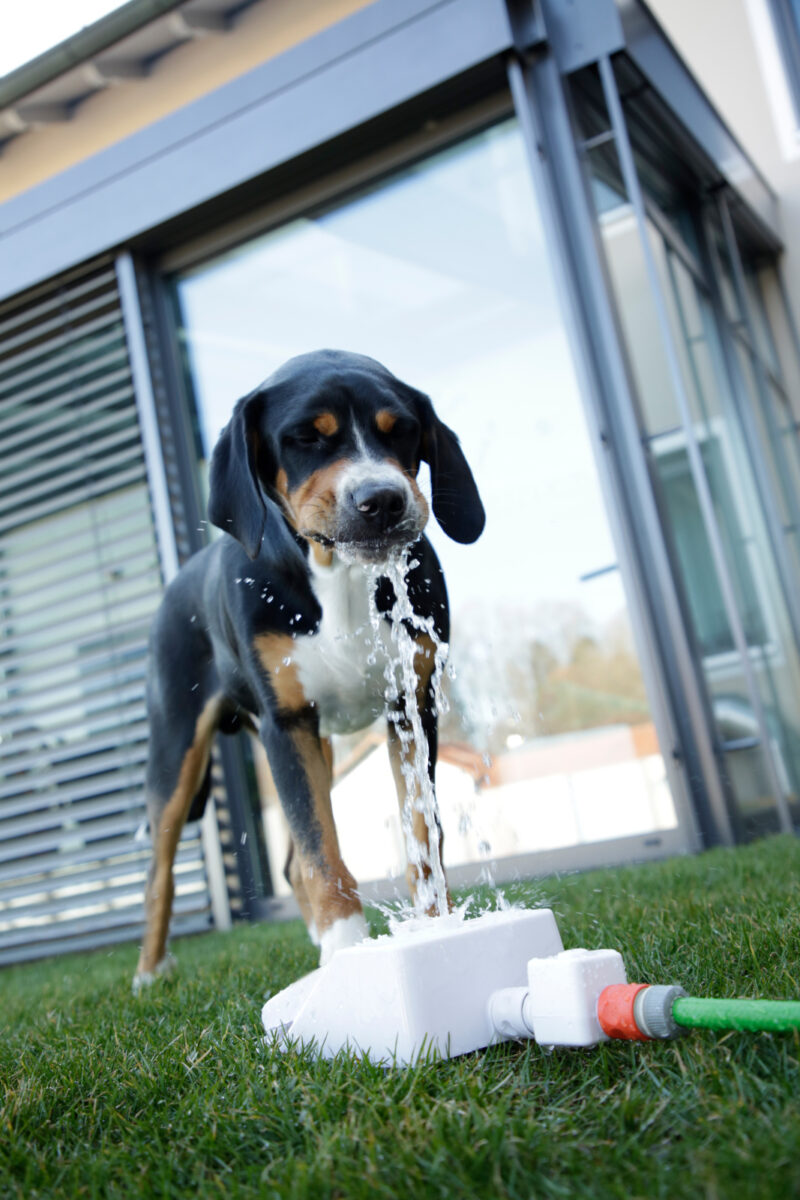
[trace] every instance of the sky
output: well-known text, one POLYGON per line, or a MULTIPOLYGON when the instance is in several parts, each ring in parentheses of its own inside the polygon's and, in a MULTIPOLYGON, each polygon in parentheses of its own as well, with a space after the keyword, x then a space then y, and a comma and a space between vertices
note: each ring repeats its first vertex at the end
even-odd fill
POLYGON ((3 35, 0 39, 0 77, 30 60, 123 4, 126 0, 68 0, 26 0, 23 5, 15 6, 14 19, 3 22, 3 35))

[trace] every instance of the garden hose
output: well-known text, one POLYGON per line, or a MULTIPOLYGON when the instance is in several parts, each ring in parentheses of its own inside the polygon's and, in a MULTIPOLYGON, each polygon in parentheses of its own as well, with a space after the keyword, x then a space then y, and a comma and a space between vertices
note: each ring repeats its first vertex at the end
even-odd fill
POLYGON ((783 1032, 800 1031, 800 1001, 783 1001, 698 998, 690 997, 678 986, 634 984, 613 984, 603 989, 598 1000, 597 1014, 601 1027, 608 1037, 632 1040, 645 1040, 674 1038, 693 1028, 763 1032, 783 1032))

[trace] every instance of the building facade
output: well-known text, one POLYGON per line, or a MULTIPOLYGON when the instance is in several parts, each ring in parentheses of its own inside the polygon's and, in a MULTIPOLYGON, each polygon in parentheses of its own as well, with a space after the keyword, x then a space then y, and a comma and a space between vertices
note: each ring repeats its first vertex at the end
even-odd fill
MULTIPOLYGON (((691 4, 629 0, 250 0, 136 0, 0 82, 0 608, 3 625, 0 739, 0 963, 139 936, 148 840, 143 828, 146 629, 167 580, 212 535, 205 518, 207 459, 235 401, 294 353, 331 345, 370 354, 432 397, 438 412, 458 432, 485 499, 488 530, 473 548, 431 534, 447 575, 454 619, 437 780, 452 882, 637 860, 795 830, 800 819, 800 354, 793 309, 799 302, 800 197, 789 41, 779 30, 797 28, 789 0, 718 0, 703 7, 701 23, 724 25, 732 40, 730 76, 721 73, 691 4)), ((177 866, 176 932, 282 911, 285 832, 264 752, 244 737, 221 741, 207 816, 185 831, 177 866)), ((346 860, 371 897, 396 893, 404 851, 380 726, 337 744, 334 805, 346 860)))

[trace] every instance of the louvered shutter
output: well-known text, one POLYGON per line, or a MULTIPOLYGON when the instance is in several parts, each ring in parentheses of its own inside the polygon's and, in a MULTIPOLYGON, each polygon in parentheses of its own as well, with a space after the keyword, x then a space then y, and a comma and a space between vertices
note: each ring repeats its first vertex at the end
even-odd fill
MULTIPOLYGON (((144 693, 147 629, 163 588, 139 426, 113 263, 103 262, 82 268, 0 309, 0 964, 141 937, 142 897, 150 843, 134 837, 144 818, 143 780, 146 751, 144 693)), ((211 915, 198 826, 186 829, 176 861, 175 934, 209 927, 211 915)))

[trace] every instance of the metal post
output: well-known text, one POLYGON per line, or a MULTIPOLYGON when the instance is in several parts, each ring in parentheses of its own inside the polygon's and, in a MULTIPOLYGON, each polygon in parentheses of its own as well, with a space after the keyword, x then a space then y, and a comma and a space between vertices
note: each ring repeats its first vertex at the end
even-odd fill
MULTIPOLYGON (((170 508, 166 474, 161 446, 134 265, 130 253, 124 252, 117 257, 115 266, 132 379, 143 445, 146 469, 164 581, 168 583, 178 573, 179 561, 170 508)), ((232 921, 218 826, 213 796, 210 795, 201 824, 201 838, 214 926, 222 930, 230 928, 232 921)))
POLYGON ((652 250, 649 243, 645 206, 610 57, 603 57, 598 64, 605 100, 616 142, 621 174, 635 217, 651 293, 660 329, 670 377, 686 440, 687 455, 731 633, 739 656, 750 699, 758 724, 766 768, 774 794, 780 825, 785 832, 791 832, 793 828, 786 797, 772 751, 770 735, 765 713, 759 692, 714 510, 714 504, 699 445, 693 430, 693 419, 652 250))
POLYGON ((509 80, 549 241, 555 248, 553 260, 564 304, 564 312, 596 446, 603 447, 597 459, 612 497, 610 512, 629 584, 636 600, 631 616, 639 619, 649 653, 657 663, 654 715, 664 749, 673 747, 673 762, 668 764, 676 801, 690 846, 699 846, 698 817, 706 844, 733 844, 735 840, 713 742, 707 701, 697 674, 651 488, 622 345, 597 240, 595 218, 579 162, 559 70, 551 54, 541 51, 524 64, 515 56, 508 60, 509 80), (686 789, 691 789, 698 812, 688 803, 686 789), (662 701, 662 688, 669 694, 669 704, 662 701))
MULTIPOLYGON (((731 264, 738 307, 753 351, 753 367, 763 412, 775 442, 778 469, 782 477, 794 525, 800 531, 800 509, 786 466, 780 431, 775 426, 772 406, 773 400, 758 352, 752 312, 748 301, 743 268, 727 202, 724 197, 719 197, 718 204, 727 251, 731 264)), ((759 433, 745 394, 745 402, 739 405, 740 419, 745 430, 759 493, 764 512, 796 646, 800 650, 800 596, 797 589, 800 583, 790 565, 786 553, 782 520, 774 502, 767 468, 759 449, 759 433)), ((713 255, 713 243, 705 227, 705 238, 713 255)))

